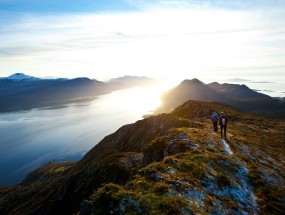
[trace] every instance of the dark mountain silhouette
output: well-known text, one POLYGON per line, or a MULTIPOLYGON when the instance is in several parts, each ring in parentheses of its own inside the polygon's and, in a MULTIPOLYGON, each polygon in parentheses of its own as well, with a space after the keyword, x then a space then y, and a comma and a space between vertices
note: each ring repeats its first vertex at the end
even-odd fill
POLYGON ((41 215, 50 214, 54 215, 61 214, 196 214, 283 214, 284 210, 285 180, 285 167, 283 163, 285 151, 285 121, 261 118, 221 104, 193 101, 189 101, 177 108, 171 113, 150 117, 122 127, 114 133, 107 136, 97 145, 85 155, 83 159, 75 163, 49 163, 29 174, 21 184, 0 188, 0 214, 36 214, 41 215), (220 139, 220 134, 213 131, 210 115, 214 111, 224 111, 228 117, 228 138, 227 142, 220 139))
POLYGON ((211 102, 221 102, 238 108, 242 110, 255 114, 275 118, 285 118, 285 103, 280 100, 271 97, 261 93, 259 93, 249 88, 245 85, 229 84, 220 84, 216 82, 208 84, 203 83, 197 79, 193 79, 191 80, 185 80, 179 84, 179 85, 165 93, 162 97, 163 105, 157 109, 156 113, 164 112, 168 112, 172 110, 178 106, 189 100, 197 100, 211 102))
POLYGON ((17 73, 6 78, 0 78, 0 112, 4 112, 22 110, 33 108, 61 105, 76 102, 88 101, 96 98, 96 96, 105 94, 117 90, 154 83, 154 80, 149 78, 144 77, 126 76, 122 78, 114 79, 107 83, 87 78, 63 79, 40 79, 20 73, 17 73))
POLYGON ((33 108, 40 107, 61 105, 73 102, 84 101, 94 98, 95 96, 111 92, 110 87, 106 83, 95 80, 91 80, 87 78, 77 78, 72 80, 64 79, 46 80, 42 79, 31 81, 17 81, 6 79, 0 80, 0 101, 1 99, 0 110, 1 112, 10 111, 14 111, 33 108))

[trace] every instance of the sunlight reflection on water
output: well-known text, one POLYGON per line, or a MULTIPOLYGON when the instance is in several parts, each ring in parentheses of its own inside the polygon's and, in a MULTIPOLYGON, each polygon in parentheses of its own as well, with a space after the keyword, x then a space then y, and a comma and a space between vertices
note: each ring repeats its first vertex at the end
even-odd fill
POLYGON ((133 123, 142 118, 142 116, 149 113, 157 107, 160 103, 160 94, 168 87, 164 85, 162 86, 150 86, 117 91, 106 95, 100 96, 93 101, 79 104, 72 104, 59 108, 44 108, 27 111, 12 113, 4 113, 0 114, 0 170, 1 174, 0 179, 0 185, 12 184, 20 182, 27 173, 36 168, 49 161, 78 160, 105 136, 115 131, 124 124, 133 123))

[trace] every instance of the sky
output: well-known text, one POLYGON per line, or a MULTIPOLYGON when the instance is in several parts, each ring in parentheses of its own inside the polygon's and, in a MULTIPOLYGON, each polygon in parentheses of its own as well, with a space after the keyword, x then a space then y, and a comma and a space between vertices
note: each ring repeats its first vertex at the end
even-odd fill
POLYGON ((87 77, 99 80, 105 80, 126 75, 145 76, 157 78, 176 79, 198 78, 202 80, 207 79, 217 80, 231 78, 243 78, 252 80, 265 81, 285 80, 285 0, 239 0, 233 1, 219 0, 85 0, 0 0, 0 78, 19 72, 38 77, 87 77))

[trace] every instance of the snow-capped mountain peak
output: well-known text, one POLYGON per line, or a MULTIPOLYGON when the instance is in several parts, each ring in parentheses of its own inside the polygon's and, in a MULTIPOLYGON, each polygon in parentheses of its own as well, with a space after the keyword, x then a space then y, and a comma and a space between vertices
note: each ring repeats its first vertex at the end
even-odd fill
POLYGON ((16 73, 14 74, 9 76, 5 79, 16 80, 37 80, 40 79, 32 76, 26 75, 22 73, 16 73))

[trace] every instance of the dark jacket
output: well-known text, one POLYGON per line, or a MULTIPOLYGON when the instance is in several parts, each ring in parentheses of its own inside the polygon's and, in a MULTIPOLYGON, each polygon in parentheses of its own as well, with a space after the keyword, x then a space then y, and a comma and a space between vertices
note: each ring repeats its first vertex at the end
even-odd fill
POLYGON ((220 116, 219 125, 222 126, 226 126, 227 124, 227 117, 225 116, 220 116), (223 124, 223 122, 224 122, 224 123, 223 124))

